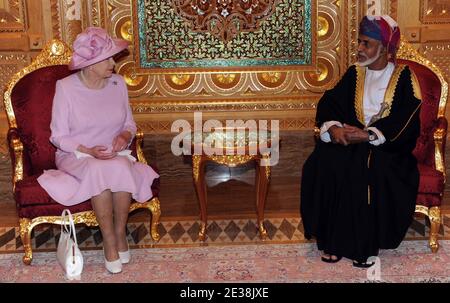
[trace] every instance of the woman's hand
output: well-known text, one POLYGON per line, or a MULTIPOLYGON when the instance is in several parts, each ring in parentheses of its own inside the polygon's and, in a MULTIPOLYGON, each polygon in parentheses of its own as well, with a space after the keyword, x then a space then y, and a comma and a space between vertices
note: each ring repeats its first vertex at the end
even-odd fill
POLYGON ((79 146, 78 150, 81 152, 88 154, 98 159, 105 160, 110 159, 116 156, 116 152, 110 151, 108 151, 107 147, 98 145, 91 148, 88 148, 84 146, 79 146))
POLYGON ((131 140, 131 133, 128 131, 124 131, 119 134, 119 135, 115 137, 112 143, 112 151, 115 152, 119 152, 127 148, 128 145, 131 140))

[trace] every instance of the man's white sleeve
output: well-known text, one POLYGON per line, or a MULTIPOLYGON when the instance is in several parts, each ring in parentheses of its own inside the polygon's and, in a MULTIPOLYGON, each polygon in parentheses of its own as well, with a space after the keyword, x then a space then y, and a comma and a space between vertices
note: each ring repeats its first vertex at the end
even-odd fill
POLYGON ((369 143, 375 146, 377 146, 383 144, 386 140, 384 136, 380 130, 379 130, 375 127, 368 127, 367 130, 371 130, 373 132, 377 135, 377 140, 371 141, 369 143))
POLYGON ((329 133, 328 130, 331 126, 336 125, 339 127, 341 127, 343 126, 340 122, 336 121, 328 121, 323 123, 320 129, 320 137, 322 141, 326 143, 331 142, 331 138, 329 133))

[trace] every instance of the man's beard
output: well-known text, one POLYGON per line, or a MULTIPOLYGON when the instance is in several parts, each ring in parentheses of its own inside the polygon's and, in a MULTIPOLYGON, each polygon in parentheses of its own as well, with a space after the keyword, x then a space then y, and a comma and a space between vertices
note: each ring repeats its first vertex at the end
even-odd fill
POLYGON ((374 57, 370 58, 369 58, 363 53, 357 54, 366 58, 368 58, 365 61, 361 62, 357 61, 359 62, 355 63, 359 66, 365 67, 372 64, 373 63, 380 57, 382 48, 382 45, 379 45, 379 47, 377 51, 377 53, 374 57))

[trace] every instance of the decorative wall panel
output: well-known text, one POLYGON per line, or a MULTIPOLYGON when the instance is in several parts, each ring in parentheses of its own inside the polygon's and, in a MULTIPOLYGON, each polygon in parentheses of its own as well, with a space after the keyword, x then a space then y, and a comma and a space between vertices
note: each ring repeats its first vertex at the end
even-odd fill
POLYGON ((23 32, 27 29, 26 4, 24 0, 2 0, 0 3, 0 32, 23 32))
POLYGON ((420 13, 420 20, 425 24, 449 23, 450 23, 450 0, 421 0, 420 13))
POLYGON ((228 70, 233 67, 238 67, 238 70, 272 70, 280 66, 289 66, 293 69, 313 64, 313 37, 316 32, 311 30, 311 25, 316 23, 315 1, 308 0, 154 0, 136 0, 133 7, 138 33, 135 40, 136 52, 136 59, 139 63, 139 67, 148 73, 167 72, 176 69, 183 71, 210 71, 211 69, 228 70))
MULTIPOLYGON (((273 4, 276 8, 270 16, 270 10, 261 19, 250 18, 245 25, 236 26, 241 30, 238 35, 232 30, 225 34, 223 30, 203 33, 204 27, 196 26, 197 19, 192 19, 178 15, 174 4, 193 3, 193 1, 151 0, 105 0, 107 5, 106 17, 109 31, 116 36, 130 41, 130 56, 118 63, 117 71, 124 76, 128 86, 133 108, 137 113, 151 113, 190 112, 194 110, 213 111, 261 111, 270 110, 287 111, 309 109, 314 109, 318 99, 325 90, 333 86, 347 68, 355 59, 357 32, 356 28, 361 14, 361 3, 355 0, 341 1, 332 0, 290 1, 251 1, 260 3, 273 4), (252 71, 246 66, 230 67, 237 62, 235 60, 260 60, 266 56, 276 61, 276 48, 264 51, 262 46, 255 51, 252 59, 251 43, 257 35, 262 35, 270 22, 276 25, 276 18, 282 13, 289 15, 288 5, 298 5, 298 15, 292 14, 291 22, 302 26, 289 25, 296 34, 296 45, 301 45, 297 54, 300 64, 294 66, 273 63, 262 65, 264 70, 252 71), (176 67, 172 61, 172 67, 164 70, 160 68, 157 74, 140 66, 138 59, 142 57, 139 41, 149 42, 152 37, 163 37, 166 50, 161 56, 171 55, 167 50, 170 44, 176 49, 180 37, 197 44, 197 48, 184 50, 190 54, 183 57, 184 44, 181 44, 178 56, 183 58, 185 66, 176 67), (172 22, 164 23, 164 30, 157 30, 157 24, 147 18, 143 32, 139 27, 139 3, 144 11, 146 7, 162 14, 169 11, 171 20, 177 20, 179 28, 183 30, 184 35, 170 35, 172 22), (222 61, 222 66, 213 68, 204 63, 200 73, 193 73, 188 59, 196 58, 198 64, 203 56, 209 56, 210 62, 215 58, 222 61), (211 51, 214 45, 204 43, 209 47, 202 47, 201 40, 207 38, 219 45, 235 45, 228 51, 211 51), (305 31, 305 21, 302 16, 309 17, 311 21, 309 33, 305 31), (306 37, 311 36, 311 50, 308 56, 306 37), (259 29, 254 29, 251 25, 259 22, 259 29), (310 9, 312 16, 304 15, 310 9), (153 34, 147 32, 147 28, 152 28, 153 34), (309 3, 311 8, 307 9, 305 3, 309 3), (223 55, 219 59, 214 55, 223 55)), ((217 8, 217 3, 239 3, 239 1, 215 1, 213 8, 217 8)), ((286 56, 289 52, 289 47, 283 47, 279 54, 286 56)), ((231 6, 223 14, 232 12, 238 6, 231 6)), ((279 37, 287 37, 293 33, 280 33, 279 37)), ((148 48, 156 52, 156 46, 147 44, 148 48)), ((156 14, 153 19, 164 19, 156 14)), ((266 42, 271 40, 265 36, 266 42)))

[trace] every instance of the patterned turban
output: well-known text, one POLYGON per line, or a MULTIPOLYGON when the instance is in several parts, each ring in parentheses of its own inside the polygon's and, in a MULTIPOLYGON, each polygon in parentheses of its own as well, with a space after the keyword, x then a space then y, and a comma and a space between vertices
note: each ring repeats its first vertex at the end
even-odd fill
POLYGON ((387 15, 380 16, 365 16, 362 20, 360 24, 359 30, 359 34, 367 36, 376 40, 381 41, 382 45, 387 48, 388 53, 391 59, 395 62, 396 60, 396 54, 398 50, 400 43, 400 30, 398 26, 397 22, 387 15))

